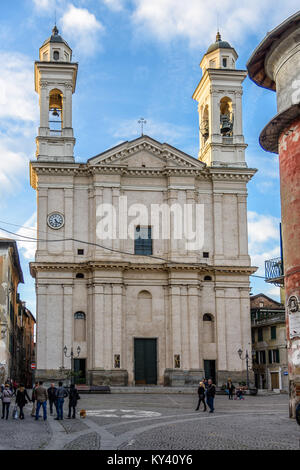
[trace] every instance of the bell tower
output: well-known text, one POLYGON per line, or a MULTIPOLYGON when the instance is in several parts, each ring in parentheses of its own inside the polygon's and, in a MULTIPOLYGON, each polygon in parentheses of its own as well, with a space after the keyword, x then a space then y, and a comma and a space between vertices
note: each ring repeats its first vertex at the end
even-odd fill
POLYGON ((193 99, 198 102, 199 122, 199 135, 200 147, 198 158, 209 166, 247 167, 245 160, 245 150, 247 146, 244 142, 242 126, 242 83, 247 75, 247 71, 235 69, 238 56, 234 48, 227 42, 221 40, 221 36, 218 31, 215 42, 209 47, 200 64, 203 73, 200 81, 193 95, 193 99))
POLYGON ((45 161, 74 162, 74 151, 75 139, 73 135, 72 120, 72 95, 75 91, 77 75, 78 64, 72 62, 72 51, 68 44, 59 34, 57 27, 55 26, 52 31, 52 35, 44 43, 41 47, 39 53, 39 61, 35 61, 35 91, 39 94, 40 116, 40 125, 36 142, 37 146, 36 155, 38 160, 45 161))

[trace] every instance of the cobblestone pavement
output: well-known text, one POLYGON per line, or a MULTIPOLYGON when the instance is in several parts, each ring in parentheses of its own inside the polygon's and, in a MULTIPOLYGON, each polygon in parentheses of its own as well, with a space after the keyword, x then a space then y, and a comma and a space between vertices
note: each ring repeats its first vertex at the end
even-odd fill
POLYGON ((197 399, 193 395, 144 394, 82 395, 76 419, 57 421, 51 415, 46 422, 36 421, 30 417, 30 403, 25 410, 25 420, 0 420, 0 449, 95 450, 101 449, 110 450, 151 450, 240 449, 280 449, 285 450, 300 449, 300 428, 295 421, 288 418, 288 395, 279 395, 248 397, 241 401, 229 401, 227 396, 217 396, 215 400, 215 414, 195 410, 197 399), (85 409, 88 415, 85 419, 79 419, 79 409, 85 409))

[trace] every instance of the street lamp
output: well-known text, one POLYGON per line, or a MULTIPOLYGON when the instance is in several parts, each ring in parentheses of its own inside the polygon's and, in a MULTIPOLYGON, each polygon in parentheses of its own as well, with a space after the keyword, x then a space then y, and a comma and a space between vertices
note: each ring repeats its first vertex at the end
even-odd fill
MULTIPOLYGON (((63 350, 66 358, 71 358, 71 384, 74 384, 74 378, 73 374, 74 364, 74 356, 73 347, 71 347, 71 351, 69 355, 67 355, 68 348, 66 347, 68 346, 64 346, 63 350)), ((78 344, 77 351, 77 357, 79 357, 81 350, 80 346, 78 344)))
POLYGON ((249 370, 248 365, 249 357, 247 349, 246 352, 245 357, 242 357, 243 352, 242 349, 239 349, 238 352, 238 354, 241 360, 245 360, 246 359, 247 376, 247 386, 249 390, 249 370))

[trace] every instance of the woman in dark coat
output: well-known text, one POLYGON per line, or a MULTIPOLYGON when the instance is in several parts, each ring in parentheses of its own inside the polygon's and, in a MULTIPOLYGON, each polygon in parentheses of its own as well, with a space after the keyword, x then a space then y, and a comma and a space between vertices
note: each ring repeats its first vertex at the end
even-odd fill
POLYGON ((72 384, 70 385, 69 398, 69 409, 68 418, 71 418, 71 410, 73 410, 72 418, 75 419, 77 402, 80 397, 76 388, 74 384, 72 384))
POLYGON ((31 401, 25 388, 23 384, 20 384, 20 386, 18 390, 17 389, 16 399, 16 403, 18 406, 20 410, 20 416, 19 414, 20 419, 24 419, 24 416, 23 409, 26 404, 31 401))
POLYGON ((199 398, 197 407, 195 411, 199 410, 199 408, 202 401, 204 405, 204 410, 203 410, 205 413, 207 406, 206 408, 205 397, 205 386, 203 382, 200 382, 199 385, 198 390, 198 394, 199 398))

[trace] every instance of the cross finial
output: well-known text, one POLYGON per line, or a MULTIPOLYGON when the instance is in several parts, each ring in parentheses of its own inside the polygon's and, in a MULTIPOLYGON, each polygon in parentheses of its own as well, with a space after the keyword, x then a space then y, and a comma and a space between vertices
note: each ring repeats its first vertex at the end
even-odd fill
POLYGON ((143 128, 144 124, 148 123, 147 122, 142 116, 138 122, 140 125, 141 123, 141 133, 142 137, 144 135, 143 132, 143 128))

